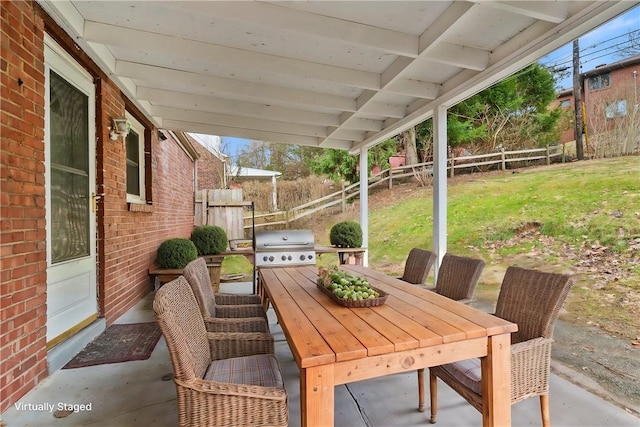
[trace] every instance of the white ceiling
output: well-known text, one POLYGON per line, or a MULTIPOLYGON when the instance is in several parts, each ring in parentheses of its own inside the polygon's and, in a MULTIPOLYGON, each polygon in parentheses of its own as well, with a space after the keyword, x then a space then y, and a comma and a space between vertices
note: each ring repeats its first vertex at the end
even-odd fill
POLYGON ((372 145, 430 117, 436 105, 450 106, 476 93, 637 4, 639 2, 537 1, 288 1, 257 2, 239 1, 37 1, 56 20, 159 128, 285 143, 355 150, 372 145))

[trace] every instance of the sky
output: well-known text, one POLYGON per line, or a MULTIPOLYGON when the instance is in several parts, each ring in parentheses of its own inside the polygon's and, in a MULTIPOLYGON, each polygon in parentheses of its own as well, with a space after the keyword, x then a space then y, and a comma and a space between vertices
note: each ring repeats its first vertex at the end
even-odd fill
POLYGON ((251 141, 246 139, 234 137, 226 136, 222 136, 222 151, 230 157, 232 162, 234 165, 240 153, 250 145, 251 141))
MULTIPOLYGON (((630 45, 629 38, 629 33, 634 33, 637 41, 640 36, 640 5, 624 13, 579 38, 581 73, 595 69, 598 65, 614 63, 625 58, 619 55, 620 49, 630 45)), ((538 61, 545 65, 555 65, 559 67, 568 67, 572 71, 573 63, 573 44, 570 43, 542 58, 538 61)), ((556 87, 562 89, 571 88, 573 84, 571 72, 566 78, 558 82, 556 87)))
MULTIPOLYGON (((586 72, 595 69, 597 65, 613 63, 625 59, 619 55, 620 49, 629 45, 629 33, 635 33, 636 39, 640 39, 640 6, 636 6, 625 13, 613 19, 579 38, 579 42, 581 62, 581 72, 586 72)), ((573 64, 573 44, 569 43, 540 59, 539 62, 547 66, 568 67, 571 71, 573 64)), ((251 141, 246 139, 222 136, 222 148, 225 154, 229 155, 232 161, 235 162, 239 154, 248 147, 251 141)), ((572 75, 570 72, 567 77, 555 84, 558 89, 564 89, 572 87, 572 75)))

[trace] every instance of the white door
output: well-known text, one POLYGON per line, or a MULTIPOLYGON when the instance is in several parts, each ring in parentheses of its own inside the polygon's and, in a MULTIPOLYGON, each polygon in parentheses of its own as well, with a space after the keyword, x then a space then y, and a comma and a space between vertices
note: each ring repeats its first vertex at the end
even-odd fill
POLYGON ((45 112, 45 139, 47 231, 47 342, 50 347, 60 342, 90 323, 97 317, 96 260, 96 222, 92 196, 95 188, 95 89, 91 77, 48 37, 45 41, 45 81, 46 89, 45 112))

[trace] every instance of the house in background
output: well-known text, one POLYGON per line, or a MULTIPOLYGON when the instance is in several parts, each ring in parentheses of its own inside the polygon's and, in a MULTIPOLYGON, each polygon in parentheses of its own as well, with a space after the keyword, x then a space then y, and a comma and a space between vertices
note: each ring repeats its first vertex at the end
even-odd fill
POLYGON ((638 82, 640 70, 640 54, 620 61, 599 67, 595 69, 581 74, 581 78, 583 90, 583 101, 585 105, 586 140, 585 151, 592 153, 597 157, 616 156, 640 152, 640 113, 638 93, 638 82))
POLYGON ((556 100, 550 104, 550 108, 552 109, 560 107, 562 111, 562 115, 560 120, 560 124, 562 131, 559 142, 563 144, 575 141, 575 134, 574 130, 575 124, 575 103, 572 89, 564 89, 558 93, 556 100))
POLYGON ((2 2, 1 106, 1 196, 0 365, 1 413, 51 373, 65 364, 91 340, 152 290, 148 269, 161 242, 170 237, 189 237, 194 223, 195 161, 198 155, 190 139, 182 134, 159 129, 145 117, 109 78, 34 1, 2 2), (117 133, 115 119, 125 119, 122 133, 117 133))
MULTIPOLYGON (((585 154, 594 157, 601 157, 631 154, 640 151, 640 121, 639 92, 640 54, 614 63, 597 67, 580 75, 585 129, 583 138, 584 142, 585 154)), ((574 127, 575 119, 573 89, 565 89, 559 93, 551 108, 559 106, 563 109, 562 135, 560 141, 564 143, 574 141, 574 127)))
POLYGON ((221 137, 214 135, 207 135, 191 133, 184 134, 193 144, 199 157, 197 161, 196 189, 201 190, 226 188, 230 168, 229 161, 229 156, 221 152, 221 137))

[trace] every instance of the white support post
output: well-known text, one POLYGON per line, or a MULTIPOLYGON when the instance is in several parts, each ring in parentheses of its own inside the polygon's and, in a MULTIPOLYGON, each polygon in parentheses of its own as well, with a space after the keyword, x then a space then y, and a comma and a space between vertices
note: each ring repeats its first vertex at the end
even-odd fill
POLYGON ((359 161, 360 170, 360 222, 363 233, 363 247, 367 249, 363 255, 363 265, 368 266, 369 237, 368 234, 368 149, 364 146, 360 152, 360 163, 359 161))
POLYGON ((272 196, 273 208, 274 212, 278 210, 277 205, 277 192, 276 181, 276 177, 275 173, 272 177, 272 196))
POLYGON ((435 266, 435 273, 434 277, 437 278, 439 267, 447 249, 447 149, 448 145, 447 140, 447 108, 439 104, 434 110, 433 118, 434 140, 433 144, 434 154, 433 207, 433 241, 434 251, 438 257, 435 266))

